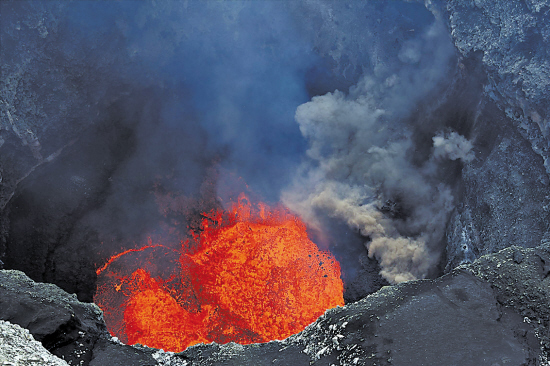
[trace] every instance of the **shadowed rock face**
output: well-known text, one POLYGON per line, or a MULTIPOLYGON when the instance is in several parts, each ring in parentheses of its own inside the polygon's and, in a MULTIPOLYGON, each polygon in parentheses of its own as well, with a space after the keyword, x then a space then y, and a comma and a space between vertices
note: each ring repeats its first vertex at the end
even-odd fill
POLYGON ((481 254, 491 253, 512 245, 533 247, 549 237, 549 184, 548 179, 550 146, 548 137, 550 118, 548 99, 550 72, 549 62, 550 38, 548 19, 550 8, 548 1, 501 2, 497 1, 470 1, 450 0, 438 3, 438 11, 447 19, 453 42, 463 58, 463 64, 468 66, 468 60, 475 60, 476 67, 481 70, 484 79, 475 121, 471 127, 474 140, 476 159, 465 166, 462 172, 463 197, 447 230, 448 270, 460 263, 466 263, 481 254))
POLYGON ((144 347, 131 347, 113 341, 106 332, 96 305, 81 303, 53 285, 34 283, 19 271, 0 271, 0 318, 28 328, 36 339, 40 339, 46 348, 72 365, 224 365, 424 365, 429 364, 452 365, 492 366, 496 364, 541 365, 548 361, 550 346, 549 328, 550 311, 547 305, 550 300, 550 247, 546 245, 528 249, 513 246, 495 254, 483 256, 472 264, 459 267, 449 274, 435 280, 414 281, 386 287, 358 302, 329 310, 302 332, 282 341, 248 345, 226 344, 197 345, 179 354, 168 353, 144 347))

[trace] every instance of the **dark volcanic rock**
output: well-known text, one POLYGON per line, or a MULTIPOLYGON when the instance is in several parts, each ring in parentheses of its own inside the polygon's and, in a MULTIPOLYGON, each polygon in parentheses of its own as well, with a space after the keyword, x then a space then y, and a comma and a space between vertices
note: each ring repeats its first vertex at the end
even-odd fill
POLYGON ((3 270, 0 274, 0 318, 21 326, 29 330, 36 340, 40 341, 44 346, 54 354, 60 356, 65 356, 65 360, 75 365, 80 364, 80 360, 84 360, 85 365, 91 357, 90 350, 99 337, 108 337, 108 333, 104 324, 101 311, 95 304, 78 302, 75 295, 70 295, 53 284, 36 283, 29 279, 26 275, 19 271, 3 270))
POLYGON ((115 366, 125 366, 129 365, 136 366, 153 366, 158 364, 151 355, 154 350, 150 349, 143 349, 122 344, 118 342, 107 339, 100 339, 94 347, 92 358, 89 364, 91 366, 102 366, 106 365, 115 366))
POLYGON ((436 9, 447 21, 453 42, 461 56, 461 65, 467 69, 470 63, 475 64, 480 76, 483 92, 479 99, 475 121, 471 127, 476 159, 465 166, 462 175, 462 198, 447 230, 447 271, 461 263, 468 263, 481 255, 495 252, 511 245, 534 247, 549 237, 550 201, 550 188, 548 179, 550 150, 549 129, 550 105, 548 101, 550 82, 550 30, 549 26, 550 4, 547 0, 508 1, 488 0, 465 1, 460 0, 448 0, 437 3, 442 7, 436 9))
POLYGON ((20 271, 2 270, 0 274, 0 318, 28 329, 35 339, 39 341, 52 353, 62 358, 71 365, 134 365, 144 366, 156 364, 150 353, 112 341, 104 323, 101 310, 94 303, 83 303, 78 301, 75 295, 70 295, 53 284, 35 283, 20 271))
POLYGON ((144 347, 130 347, 109 338, 96 305, 79 303, 75 298, 52 285, 34 283, 18 271, 0 271, 0 317, 24 326, 53 353, 62 357, 72 365, 162 365, 166 366, 217 365, 442 365, 546 365, 549 357, 550 291, 550 245, 534 248, 511 247, 494 254, 481 257, 472 264, 459 267, 449 274, 435 280, 412 281, 393 286, 388 286, 358 302, 329 310, 302 332, 282 341, 248 345, 228 344, 197 345, 179 354, 168 353, 144 347))
POLYGON ((462 181, 463 189, 462 200, 447 229, 447 271, 460 264, 469 263, 482 255, 496 252, 512 245, 520 245, 524 247, 535 247, 549 235, 550 210, 550 192, 548 176, 544 168, 543 159, 533 151, 530 144, 518 131, 513 128, 512 124, 493 102, 487 102, 479 111, 479 119, 484 122, 474 125, 474 131, 477 136, 476 159, 465 166, 462 172, 462 181))
POLYGON ((530 142, 534 150, 544 158, 546 170, 550 169, 548 159, 550 155, 548 130, 550 111, 548 100, 548 93, 550 86, 550 26, 548 21, 550 14, 550 3, 546 0, 507 1, 489 0, 465 1, 461 0, 446 0, 446 7, 452 37, 458 50, 466 57, 476 52, 482 55, 481 61, 486 70, 489 81, 485 88, 488 96, 498 102, 503 111, 513 120, 517 128, 530 142))
POLYGON ((532 249, 524 250, 515 246, 503 250, 496 255, 482 257, 473 264, 467 267, 468 271, 491 284, 497 296, 497 300, 503 307, 511 309, 522 316, 525 322, 534 325, 535 332, 540 341, 542 353, 548 358, 550 354, 550 296, 550 244, 546 244, 532 249), (521 258, 520 264, 517 259, 521 258))
MULTIPOLYGON (((121 67, 120 60, 116 61, 116 53, 105 48, 118 48, 116 42, 110 46, 89 38, 84 42, 77 35, 71 25, 69 12, 70 4, 66 2, 18 1, 1 1, 0 6, 0 29, 2 41, 0 91, 0 184, 0 211, 4 208, 21 182, 37 168, 54 160, 64 148, 73 144, 75 139, 83 134, 85 130, 99 120, 102 108, 119 95, 119 89, 112 77, 107 78, 102 71, 116 63, 121 67)), ((0 254, 4 251, 0 242, 0 254)))

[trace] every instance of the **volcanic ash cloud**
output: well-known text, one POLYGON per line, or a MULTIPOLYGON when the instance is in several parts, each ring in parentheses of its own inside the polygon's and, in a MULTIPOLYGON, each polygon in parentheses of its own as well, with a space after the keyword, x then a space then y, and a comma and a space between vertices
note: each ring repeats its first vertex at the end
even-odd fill
MULTIPOLYGON (((452 160, 472 161, 471 143, 456 132, 442 133, 446 127, 428 120, 432 136, 429 156, 421 156, 417 140, 413 139, 415 125, 407 121, 414 106, 438 86, 447 74, 450 55, 438 51, 439 59, 435 56, 432 61, 416 60, 414 65, 403 62, 402 69, 380 75, 366 75, 347 93, 336 91, 317 97, 297 108, 295 118, 303 135, 309 141, 308 160, 304 162, 292 185, 282 195, 283 203, 299 214, 314 228, 322 229, 322 217, 332 217, 344 221, 364 237, 369 256, 377 259, 381 266, 381 275, 392 283, 426 277, 438 263, 447 219, 454 206, 450 187, 442 183, 441 168, 452 160)), ((425 51, 422 57, 431 57, 425 51)))

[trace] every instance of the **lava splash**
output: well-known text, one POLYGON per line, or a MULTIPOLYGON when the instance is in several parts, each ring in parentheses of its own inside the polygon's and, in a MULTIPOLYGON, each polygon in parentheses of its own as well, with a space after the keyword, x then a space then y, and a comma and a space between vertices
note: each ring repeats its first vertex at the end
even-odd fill
POLYGON ((193 243, 185 242, 177 252, 162 245, 152 243, 138 250, 134 249, 114 256, 98 271, 98 289, 95 300, 104 311, 110 333, 131 344, 137 343, 178 353, 193 344, 214 342, 221 343, 234 342, 246 344, 285 338, 302 330, 330 308, 344 304, 340 265, 330 253, 321 251, 308 237, 305 224, 281 205, 273 208, 263 203, 254 204, 242 193, 227 211, 215 210, 203 214, 200 232, 191 234, 193 243), (132 259, 124 265, 117 264, 123 256, 147 251, 146 259, 132 259), (168 259, 161 265, 151 263, 152 259, 161 256, 168 259), (166 270, 166 263, 171 263, 172 270, 166 270), (128 270, 128 264, 137 267, 128 270))

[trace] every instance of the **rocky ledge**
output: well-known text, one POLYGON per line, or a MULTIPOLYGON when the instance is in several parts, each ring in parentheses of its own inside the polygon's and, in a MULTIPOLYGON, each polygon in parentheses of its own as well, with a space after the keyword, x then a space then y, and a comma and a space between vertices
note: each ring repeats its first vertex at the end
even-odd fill
POLYGON ((0 351, 1 365, 53 364, 53 354, 71 365, 141 365, 187 366, 196 365, 410 365, 548 365, 550 350, 550 245, 546 243, 536 248, 509 247, 495 254, 481 257, 472 264, 461 266, 439 279, 414 281, 386 287, 360 301, 330 310, 300 333, 281 341, 250 345, 226 344, 197 345, 177 354, 140 346, 126 346, 109 336, 97 305, 79 302, 75 297, 50 284, 35 283, 19 271, 0 271, 0 320, 0 334, 3 341, 0 351), (19 347, 23 353, 36 355, 31 364, 28 357, 13 358, 13 347, 19 347), (41 352, 30 335, 22 334, 19 326, 27 329, 44 347, 41 352))

